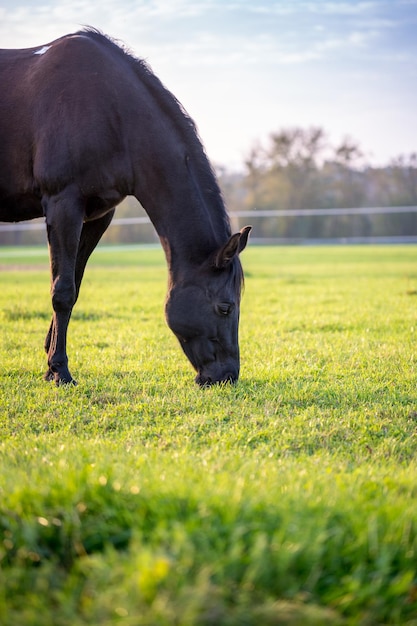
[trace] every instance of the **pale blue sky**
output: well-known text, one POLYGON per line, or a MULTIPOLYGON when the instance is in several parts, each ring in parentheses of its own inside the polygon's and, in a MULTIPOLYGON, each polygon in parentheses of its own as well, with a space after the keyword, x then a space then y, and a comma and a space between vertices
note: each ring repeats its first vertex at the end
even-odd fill
POLYGON ((333 144, 347 136, 357 140, 372 164, 384 164, 396 156, 417 151, 417 0, 258 0, 40 0, 35 4, 27 0, 2 0, 0 8, 0 47, 29 47, 42 44, 87 24, 97 27, 113 37, 122 40, 137 56, 145 58, 164 83, 181 101, 196 122, 210 158, 216 163, 238 169, 255 140, 264 141, 269 133, 283 127, 320 125, 327 131, 333 144))

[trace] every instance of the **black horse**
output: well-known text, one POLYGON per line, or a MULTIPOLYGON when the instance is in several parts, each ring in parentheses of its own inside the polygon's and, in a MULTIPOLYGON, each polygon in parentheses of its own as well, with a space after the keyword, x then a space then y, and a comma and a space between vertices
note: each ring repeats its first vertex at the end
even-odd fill
POLYGON ((166 308, 167 322, 197 373, 196 382, 201 385, 237 380, 239 373, 238 327, 240 298, 243 275, 238 255, 246 247, 250 226, 232 235, 219 187, 193 123, 174 96, 165 88, 146 64, 94 29, 87 29, 36 48, 17 50, 0 50, 0 220, 10 223, 45 216, 50 255, 53 316, 45 343, 48 360, 47 380, 54 380, 57 384, 74 382, 69 370, 66 349, 67 330, 73 307, 77 299, 87 260, 111 222, 117 204, 128 195, 134 195, 146 210, 160 238, 168 263, 169 281, 166 308))

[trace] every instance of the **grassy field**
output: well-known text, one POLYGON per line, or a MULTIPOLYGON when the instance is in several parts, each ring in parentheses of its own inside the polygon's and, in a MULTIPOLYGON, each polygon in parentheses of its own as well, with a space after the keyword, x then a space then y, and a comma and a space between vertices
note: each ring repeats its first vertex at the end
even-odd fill
POLYGON ((2 327, 0 350, 0 623, 5 626, 112 626, 206 626, 417 625, 417 396, 416 381, 417 287, 417 249, 413 247, 250 247, 242 256, 247 278, 241 313, 241 378, 237 386, 200 389, 193 384, 194 374, 163 319, 166 266, 160 249, 97 250, 90 263, 70 327, 69 344, 70 368, 80 385, 58 388, 41 380, 46 364, 42 344, 50 320, 49 283, 46 250, 1 249, 0 319, 2 327))

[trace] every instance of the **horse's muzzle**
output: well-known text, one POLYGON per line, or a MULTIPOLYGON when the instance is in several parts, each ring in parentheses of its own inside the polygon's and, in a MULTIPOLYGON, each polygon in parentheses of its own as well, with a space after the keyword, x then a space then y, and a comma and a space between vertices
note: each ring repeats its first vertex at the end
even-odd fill
POLYGON ((206 374, 199 372, 194 381, 201 387, 211 386, 215 384, 234 384, 237 382, 239 374, 237 372, 233 372, 229 371, 217 377, 206 374))

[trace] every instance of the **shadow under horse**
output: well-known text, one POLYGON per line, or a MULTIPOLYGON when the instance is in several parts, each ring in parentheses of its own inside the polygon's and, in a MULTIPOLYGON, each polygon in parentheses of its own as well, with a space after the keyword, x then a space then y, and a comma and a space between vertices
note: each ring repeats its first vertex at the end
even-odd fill
POLYGON ((197 373, 196 382, 202 386, 220 382, 236 382, 240 367, 238 334, 240 298, 243 275, 239 255, 247 244, 250 225, 233 235, 219 187, 193 122, 173 95, 167 90, 144 62, 136 58, 115 42, 94 29, 86 29, 36 48, 0 51, 0 220, 12 223, 45 216, 50 256, 53 317, 44 343, 49 365, 45 378, 58 384, 75 382, 69 370, 66 346, 68 325, 79 291, 87 261, 112 219, 116 206, 128 195, 135 196, 147 212, 160 238, 167 260, 169 276, 166 310, 167 322, 197 373))

